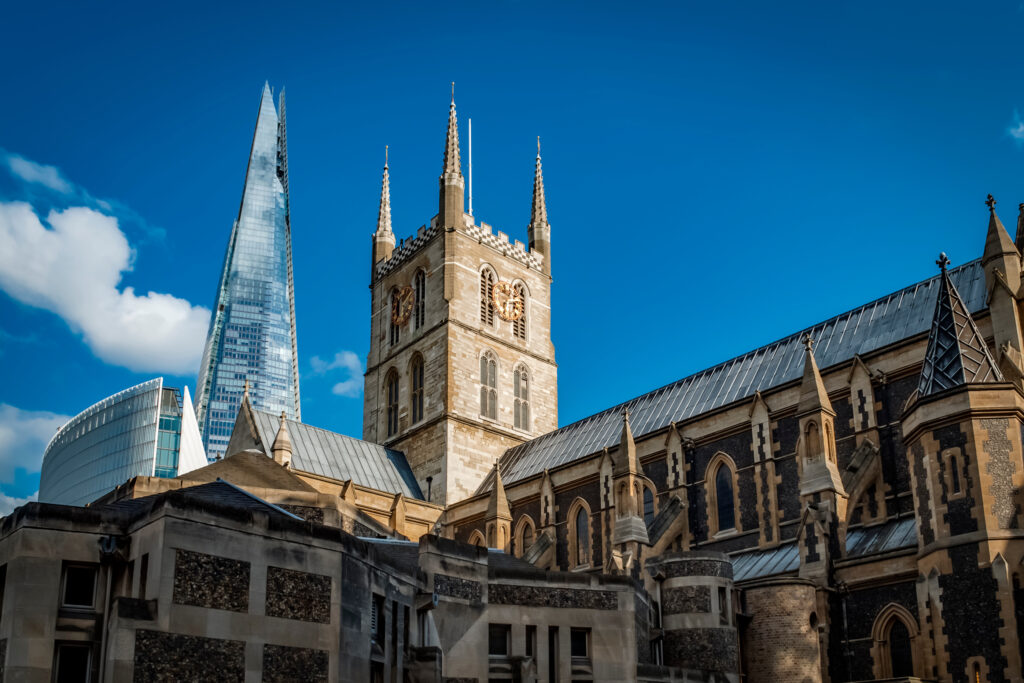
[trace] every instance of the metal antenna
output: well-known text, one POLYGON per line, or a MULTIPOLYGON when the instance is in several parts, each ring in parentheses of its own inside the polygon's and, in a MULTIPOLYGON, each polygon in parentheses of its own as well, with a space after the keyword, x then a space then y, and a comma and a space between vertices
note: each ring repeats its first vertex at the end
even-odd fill
POLYGON ((468 146, 469 154, 469 162, 468 183, 469 187, 468 192, 468 212, 470 216, 473 216, 472 172, 472 121, 470 117, 468 120, 468 134, 469 142, 468 146))

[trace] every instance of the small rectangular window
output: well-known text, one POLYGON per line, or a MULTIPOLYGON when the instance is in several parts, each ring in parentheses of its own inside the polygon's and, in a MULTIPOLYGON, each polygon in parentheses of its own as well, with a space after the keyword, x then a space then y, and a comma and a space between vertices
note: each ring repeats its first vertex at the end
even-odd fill
POLYGON ((590 629, 576 628, 572 628, 570 632, 570 643, 571 657, 585 658, 589 657, 589 649, 590 629))
POLYGON ((719 587, 718 590, 719 615, 721 624, 729 624, 730 622, 727 606, 727 592, 725 587, 719 587))
POLYGON ((384 597, 376 594, 372 597, 371 618, 371 636, 374 642, 383 647, 385 640, 385 622, 384 597))
POLYGON ((57 645, 54 679, 55 683, 86 683, 90 680, 91 658, 91 645, 86 645, 61 643, 57 645))
POLYGON ((76 608, 93 608, 95 604, 95 594, 97 570, 95 566, 75 565, 65 566, 62 606, 76 608))
POLYGON ((511 629, 510 625, 504 624, 489 624, 489 648, 488 653, 492 656, 509 656, 509 651, 510 633, 511 629))
POLYGON ((140 563, 140 569, 139 590, 138 597, 141 599, 146 599, 147 595, 146 591, 147 589, 149 554, 147 553, 142 556, 140 563))

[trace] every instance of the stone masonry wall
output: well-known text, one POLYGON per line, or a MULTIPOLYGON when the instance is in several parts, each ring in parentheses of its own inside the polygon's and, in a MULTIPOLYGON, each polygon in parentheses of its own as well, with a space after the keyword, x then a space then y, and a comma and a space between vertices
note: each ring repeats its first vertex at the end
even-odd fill
POLYGON ((133 682, 142 683, 173 681, 217 681, 242 683, 245 678, 245 642, 241 640, 226 640, 165 633, 138 629, 135 633, 133 682))
POLYGON ((801 683, 817 683, 821 681, 820 657, 818 635, 811 625, 811 616, 815 603, 815 588, 809 584, 796 583, 792 584, 778 584, 746 590, 747 611, 754 616, 746 630, 742 649, 749 683, 776 683, 780 681, 797 681, 801 683))

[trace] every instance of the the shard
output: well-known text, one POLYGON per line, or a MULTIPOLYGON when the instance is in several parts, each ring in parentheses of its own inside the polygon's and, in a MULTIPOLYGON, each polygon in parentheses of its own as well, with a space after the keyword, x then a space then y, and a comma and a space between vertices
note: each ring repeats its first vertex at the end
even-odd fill
POLYGON ((301 420, 292 267, 284 91, 280 95, 277 109, 268 83, 263 89, 238 216, 234 221, 214 303, 212 318, 197 382, 196 414, 207 454, 212 461, 224 455, 245 390, 256 409, 278 414, 283 411, 289 418, 301 420))

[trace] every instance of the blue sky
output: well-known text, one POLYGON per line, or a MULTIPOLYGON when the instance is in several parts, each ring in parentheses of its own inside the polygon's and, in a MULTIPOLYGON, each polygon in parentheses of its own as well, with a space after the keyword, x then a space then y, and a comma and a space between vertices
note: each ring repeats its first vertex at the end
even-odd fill
POLYGON ((262 82, 287 89, 297 317, 305 421, 356 436, 361 434, 361 395, 349 372, 368 350, 367 248, 375 223, 384 144, 390 145, 393 221, 398 236, 409 236, 435 212, 450 80, 455 82, 464 146, 466 118, 474 118, 474 213, 481 219, 525 242, 536 135, 542 136, 554 255, 554 339, 559 367, 559 422, 569 422, 753 348, 933 274, 940 249, 957 264, 980 255, 988 215, 982 200, 990 191, 1011 230, 1024 192, 1019 111, 1024 112, 1023 11, 1018 3, 983 3, 967 11, 961 3, 434 3, 278 6, 259 2, 230 7, 225 4, 17 3, 5 8, 0 51, 6 93, 0 112, 0 508, 36 492, 42 447, 60 421, 110 394, 155 376, 192 387, 228 233, 237 210, 262 82))

